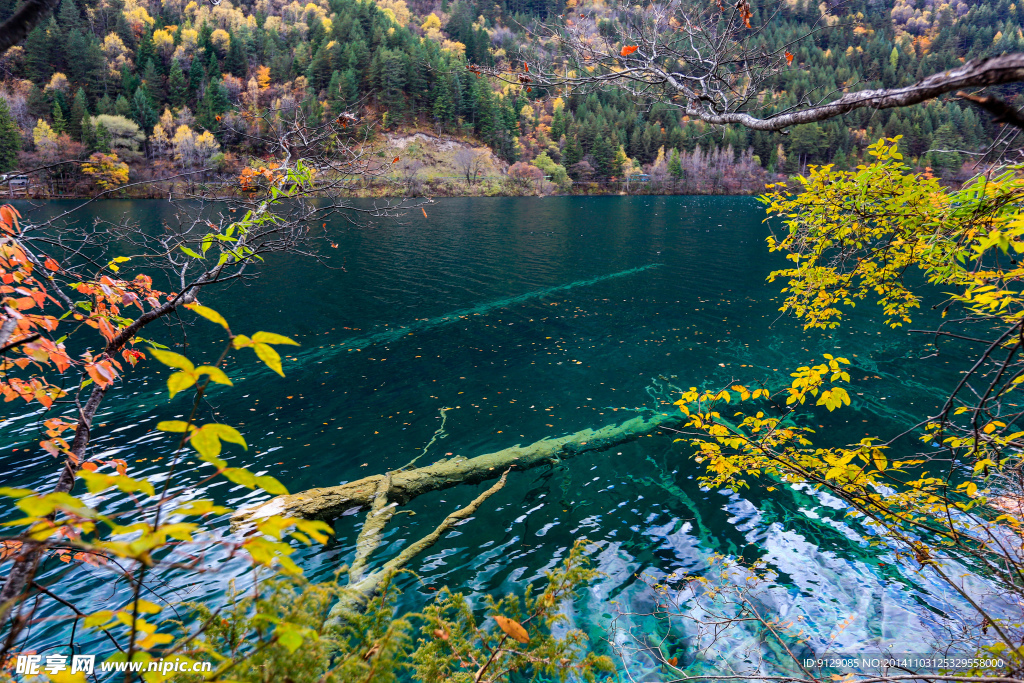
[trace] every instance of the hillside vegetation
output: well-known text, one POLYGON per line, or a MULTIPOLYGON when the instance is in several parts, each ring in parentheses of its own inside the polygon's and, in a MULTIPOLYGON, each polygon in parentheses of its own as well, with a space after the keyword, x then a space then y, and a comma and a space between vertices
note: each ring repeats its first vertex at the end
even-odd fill
MULTIPOLYGON (((488 146, 487 174, 511 174, 526 184, 546 175, 552 189, 569 189, 569 180, 600 181, 645 175, 677 191, 728 192, 759 190, 772 174, 803 171, 808 164, 831 162, 843 168, 859 162, 873 139, 897 136, 914 163, 952 180, 969 172, 964 165, 998 135, 998 127, 957 99, 938 100, 916 108, 857 112, 836 120, 797 127, 785 135, 729 127, 714 129, 681 116, 665 103, 639 101, 617 90, 566 95, 501 86, 466 69, 473 64, 519 66, 524 59, 556 59, 554 44, 538 40, 540 22, 590 21, 596 31, 606 30, 611 9, 601 1, 577 5, 577 0, 510 0, 449 3, 445 0, 349 0, 222 2, 217 5, 180 0, 63 0, 56 14, 1 58, 5 76, 0 107, 0 170, 39 168, 74 158, 92 163, 59 165, 43 174, 47 187, 54 192, 79 192, 209 167, 231 176, 251 160, 272 154, 246 132, 254 123, 239 113, 259 107, 284 113, 295 107, 318 119, 349 111, 379 123, 380 143, 419 131, 470 146, 488 146)), ((778 76, 771 106, 779 111, 802 101, 834 97, 850 89, 897 86, 962 63, 966 58, 1022 49, 1021 10, 1011 1, 857 0, 837 6, 805 0, 787 0, 764 34, 768 44, 782 45, 808 35, 795 46, 792 68, 778 76)), ((419 168, 397 168, 391 176, 397 191, 433 177, 465 175, 451 159, 446 171, 425 160, 419 168)), ((13 12, 17 0, 0 0, 0 20, 13 12)), ((770 8, 753 5, 754 21, 766 21, 770 8)), ((482 191, 470 173, 464 181, 466 191, 482 191)))

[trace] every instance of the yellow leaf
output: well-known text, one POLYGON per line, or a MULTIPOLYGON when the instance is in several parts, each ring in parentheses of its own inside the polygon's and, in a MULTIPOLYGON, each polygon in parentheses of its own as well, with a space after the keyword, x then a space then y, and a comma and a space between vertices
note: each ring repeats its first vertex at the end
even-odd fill
POLYGON ((180 371, 169 376, 167 383, 171 399, 178 393, 192 386, 196 382, 195 373, 180 371))
POLYGON ((181 355, 173 352, 155 348, 149 348, 149 354, 162 363, 168 366, 190 372, 194 372, 194 366, 188 359, 181 355))
POLYGON ((252 341, 257 343, 272 344, 300 345, 298 343, 285 336, 274 333, 259 331, 252 336, 252 341))
POLYGON ((529 643, 529 637, 524 627, 518 622, 497 614, 494 618, 499 627, 507 636, 523 644, 529 643))
POLYGON ((214 366, 202 366, 197 369, 196 374, 199 375, 207 375, 211 381, 231 386, 232 382, 225 373, 221 369, 214 366))
POLYGON ((267 344, 263 343, 255 343, 253 347, 256 354, 264 363, 282 377, 284 377, 280 356, 277 351, 267 344))
POLYGON ((887 466, 887 459, 885 455, 879 451, 875 451, 873 454, 873 461, 876 467, 880 471, 884 471, 887 466))
POLYGON ((228 330, 229 326, 227 322, 221 314, 210 308, 197 304, 188 304, 186 308, 211 321, 221 325, 224 329, 228 330))

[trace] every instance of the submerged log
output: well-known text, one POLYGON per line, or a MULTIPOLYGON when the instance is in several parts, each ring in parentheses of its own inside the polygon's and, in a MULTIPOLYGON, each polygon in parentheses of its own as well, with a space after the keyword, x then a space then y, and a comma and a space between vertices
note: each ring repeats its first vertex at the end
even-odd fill
POLYGON ((382 488, 386 486, 387 501, 392 505, 402 505, 423 494, 460 485, 477 483, 498 478, 509 468, 524 470, 569 459, 585 453, 602 451, 657 431, 680 421, 682 414, 657 413, 648 417, 638 416, 624 422, 595 429, 586 429, 560 437, 543 439, 526 446, 519 445, 471 458, 456 458, 409 470, 400 470, 381 475, 374 475, 339 486, 310 489, 299 493, 278 496, 259 505, 241 509, 235 513, 233 521, 240 524, 275 515, 282 515, 331 521, 354 508, 363 508, 373 504, 382 488))

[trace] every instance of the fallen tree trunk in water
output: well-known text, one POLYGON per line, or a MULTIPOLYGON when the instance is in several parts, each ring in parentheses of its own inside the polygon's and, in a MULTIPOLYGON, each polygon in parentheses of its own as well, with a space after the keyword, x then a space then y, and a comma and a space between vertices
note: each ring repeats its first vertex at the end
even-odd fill
POLYGON ((510 471, 531 469, 545 464, 552 464, 589 452, 598 452, 650 434, 682 419, 680 414, 659 413, 647 418, 638 416, 619 424, 593 429, 585 429, 569 435, 541 440, 527 446, 517 446, 471 458, 456 458, 413 469, 402 469, 368 477, 340 486, 312 489, 300 493, 278 496, 264 503, 237 511, 232 522, 240 526, 275 514, 332 521, 346 511, 366 507, 370 508, 356 541, 356 556, 350 569, 347 589, 330 611, 329 624, 346 620, 351 613, 361 611, 383 583, 400 571, 416 556, 434 544, 456 524, 474 515, 484 501, 502 488, 510 471), (366 574, 371 556, 380 546, 384 528, 394 515, 394 508, 426 493, 465 484, 473 484, 491 479, 500 480, 464 507, 448 515, 430 534, 413 543, 378 569, 366 574))
POLYGON ((282 515, 330 521, 355 508, 370 506, 374 501, 385 477, 391 477, 385 494, 390 505, 400 505, 426 493, 465 484, 473 484, 500 477, 506 469, 525 470, 571 458, 589 452, 598 452, 652 433, 663 427, 679 421, 682 416, 678 413, 670 414, 659 413, 647 418, 638 416, 619 424, 584 430, 561 437, 543 439, 527 446, 517 446, 471 458, 456 458, 409 470, 399 470, 383 475, 374 475, 339 486, 311 489, 298 493, 279 496, 256 506, 242 509, 235 513, 233 522, 242 524, 274 515, 282 515))

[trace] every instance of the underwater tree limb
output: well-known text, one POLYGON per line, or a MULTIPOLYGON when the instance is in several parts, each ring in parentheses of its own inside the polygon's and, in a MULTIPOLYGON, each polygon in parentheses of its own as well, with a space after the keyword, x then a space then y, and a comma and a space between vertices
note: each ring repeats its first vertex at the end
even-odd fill
POLYGON ((370 555, 379 547, 383 529, 394 514, 395 505, 387 503, 391 484, 391 474, 387 473, 379 480, 372 504, 358 536, 356 544, 356 557, 349 569, 349 585, 357 583, 361 579, 370 555))
MULTIPOLYGON (((349 584, 348 590, 331 609, 328 623, 335 623, 344 619, 346 614, 361 610, 383 582, 405 567, 415 557, 433 545, 456 524, 471 517, 489 497, 504 487, 510 468, 504 471, 497 482, 464 507, 448 515, 432 532, 403 549, 396 557, 385 563, 382 567, 356 582, 349 584)), ((364 567, 369 552, 362 560, 364 567)))
POLYGON ((663 426, 678 422, 683 415, 679 413, 659 413, 648 417, 638 416, 619 424, 607 425, 597 429, 585 429, 565 436, 543 439, 526 446, 519 445, 471 458, 455 458, 415 469, 371 476, 338 486, 311 489, 293 494, 279 496, 259 505, 239 510, 232 519, 236 525, 280 514, 310 519, 333 520, 349 510, 365 507, 373 503, 381 481, 385 477, 390 477, 388 500, 400 506, 423 494, 464 484, 474 484, 501 476, 502 471, 512 466, 525 470, 571 458, 587 452, 599 452, 653 433, 663 426))

